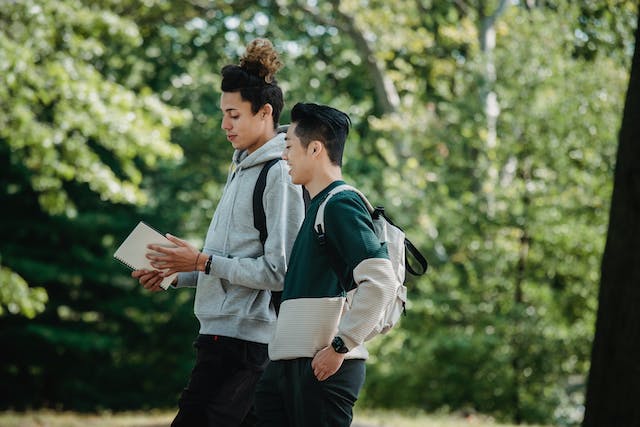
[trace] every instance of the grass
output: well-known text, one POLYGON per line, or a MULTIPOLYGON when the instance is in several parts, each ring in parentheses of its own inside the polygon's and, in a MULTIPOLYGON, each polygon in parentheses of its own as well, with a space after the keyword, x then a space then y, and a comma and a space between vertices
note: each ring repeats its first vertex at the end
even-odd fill
MULTIPOLYGON (((120 413, 82 414, 67 412, 39 411, 31 411, 29 412, 0 412, 0 426, 5 427, 165 427, 170 425, 174 412, 140 412, 120 413)), ((407 413, 401 413, 389 411, 356 410, 353 427, 510 427, 514 425, 496 423, 491 418, 473 415, 467 417, 451 415, 432 415, 419 412, 407 413)))
POLYGON ((27 412, 0 412, 0 426, 5 427, 162 427, 169 426, 172 419, 173 413, 159 412, 111 413, 108 412, 96 414, 82 414, 71 412, 37 411, 31 411, 27 412))
MULTIPOLYGON (((474 414, 463 416, 464 415, 441 414, 429 414, 419 411, 408 411, 400 412, 384 410, 362 410, 358 411, 356 407, 355 415, 355 419, 352 427, 360 426, 365 427, 517 427, 513 424, 503 424, 495 422, 491 417, 474 414)), ((540 426, 528 425, 527 427, 546 427, 540 426)))

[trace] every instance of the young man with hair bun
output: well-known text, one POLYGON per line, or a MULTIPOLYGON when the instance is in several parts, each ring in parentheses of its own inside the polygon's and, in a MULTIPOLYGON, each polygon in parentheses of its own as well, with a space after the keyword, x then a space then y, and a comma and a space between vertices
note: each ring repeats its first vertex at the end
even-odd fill
POLYGON ((300 185, 292 184, 285 161, 276 162, 268 171, 263 194, 264 216, 267 234, 264 245, 254 224, 253 195, 257 180, 264 165, 274 159, 279 159, 284 148, 285 135, 276 131, 284 104, 282 91, 274 76, 282 65, 272 43, 265 39, 257 39, 249 44, 238 65, 227 65, 221 69, 222 78, 220 106, 223 115, 221 126, 234 149, 232 163, 224 190, 210 224, 202 252, 181 239, 168 235, 177 248, 166 248, 150 245, 151 252, 147 255, 156 271, 135 271, 131 274, 147 289, 158 292, 161 279, 179 271, 174 287, 196 287, 194 310, 201 326, 195 343, 196 360, 190 379, 179 400, 179 410, 172 423, 172 427, 225 426, 255 426, 255 419, 251 413, 255 385, 268 361, 267 344, 273 335, 276 319, 270 293, 282 290, 285 272, 294 239, 304 216, 304 204, 300 185))

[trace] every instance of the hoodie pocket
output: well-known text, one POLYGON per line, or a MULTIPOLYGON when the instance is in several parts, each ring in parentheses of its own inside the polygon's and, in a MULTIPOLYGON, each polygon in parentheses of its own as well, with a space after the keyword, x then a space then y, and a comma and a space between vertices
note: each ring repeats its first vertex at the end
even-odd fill
POLYGON ((227 292, 220 279, 205 276, 201 275, 196 291, 194 307, 194 311, 196 314, 217 315, 221 314, 222 310, 227 294, 227 292))
POLYGON ((252 289, 241 286, 235 286, 231 284, 227 290, 225 299, 222 306, 222 314, 229 315, 238 316, 251 319, 267 321, 271 321, 275 318, 275 314, 270 311, 270 292, 252 289))

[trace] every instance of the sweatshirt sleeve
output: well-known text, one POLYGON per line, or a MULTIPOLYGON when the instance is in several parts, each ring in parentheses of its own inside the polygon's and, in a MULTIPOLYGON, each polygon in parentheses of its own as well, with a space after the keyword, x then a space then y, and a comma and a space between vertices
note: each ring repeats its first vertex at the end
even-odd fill
POLYGON ((177 288, 186 287, 194 287, 197 285, 198 273, 196 270, 191 272, 184 272, 178 273, 176 285, 177 288))
POLYGON ((394 289, 393 282, 395 278, 390 259, 378 258, 370 258, 362 261, 354 270, 353 274, 357 287, 350 307, 343 316, 338 326, 338 334, 343 340, 348 349, 352 349, 362 344, 367 336, 372 332, 380 319, 385 308, 394 296, 394 289))
POLYGON ((338 258, 345 261, 347 269, 351 272, 356 288, 350 307, 343 315, 338 326, 338 335, 342 338, 348 348, 352 349, 362 344, 367 336, 372 332, 381 316, 385 307, 393 296, 395 287, 392 285, 395 278, 393 270, 388 254, 386 244, 382 244, 374 233, 371 217, 358 196, 351 195, 347 199, 339 194, 335 203, 330 200, 325 211, 325 227, 327 236, 332 248, 335 248, 338 258))
POLYGON ((214 255, 212 259, 211 274, 226 279, 231 283, 257 289, 282 290, 287 266, 292 247, 304 217, 304 204, 301 186, 292 184, 284 162, 279 162, 269 171, 263 198, 266 219, 267 235, 263 255, 256 258, 230 258, 214 255))

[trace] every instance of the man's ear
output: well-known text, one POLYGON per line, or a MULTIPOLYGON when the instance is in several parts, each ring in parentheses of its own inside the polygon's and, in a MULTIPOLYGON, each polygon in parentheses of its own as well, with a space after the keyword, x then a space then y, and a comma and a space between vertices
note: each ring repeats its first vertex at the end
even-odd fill
POLYGON ((309 144, 307 148, 307 152, 314 156, 319 156, 322 151, 324 147, 323 148, 323 144, 316 140, 312 140, 309 144))
POLYGON ((271 116, 273 112, 273 108, 271 104, 267 103, 268 104, 263 105, 260 113, 262 118, 265 119, 268 117, 272 117, 271 116))

